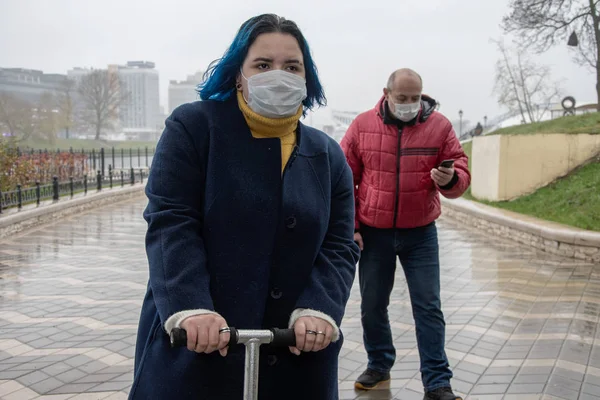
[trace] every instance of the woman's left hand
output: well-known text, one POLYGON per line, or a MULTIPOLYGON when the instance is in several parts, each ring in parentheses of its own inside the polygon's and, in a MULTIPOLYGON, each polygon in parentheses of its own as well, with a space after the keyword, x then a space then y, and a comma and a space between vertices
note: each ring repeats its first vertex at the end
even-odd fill
POLYGON ((296 347, 290 347, 290 351, 295 355, 299 355, 303 352, 316 352, 325 349, 331 342, 333 331, 333 327, 326 320, 316 317, 305 316, 307 317, 301 317, 295 322, 294 327, 296 338, 296 347))

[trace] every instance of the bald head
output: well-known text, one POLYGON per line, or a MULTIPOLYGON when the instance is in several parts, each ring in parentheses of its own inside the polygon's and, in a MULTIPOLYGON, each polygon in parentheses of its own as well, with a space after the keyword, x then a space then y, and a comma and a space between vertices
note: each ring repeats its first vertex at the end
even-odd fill
POLYGON ((394 112, 395 108, 395 105, 412 104, 420 103, 422 88, 422 79, 420 75, 411 69, 404 68, 396 71, 391 74, 388 80, 387 86, 383 89, 390 111, 394 112))
POLYGON ((422 89, 422 79, 420 75, 413 70, 408 68, 402 68, 404 69, 399 69, 393 72, 390 76, 387 83, 387 88, 392 91, 397 84, 403 84, 407 82, 418 86, 422 89))

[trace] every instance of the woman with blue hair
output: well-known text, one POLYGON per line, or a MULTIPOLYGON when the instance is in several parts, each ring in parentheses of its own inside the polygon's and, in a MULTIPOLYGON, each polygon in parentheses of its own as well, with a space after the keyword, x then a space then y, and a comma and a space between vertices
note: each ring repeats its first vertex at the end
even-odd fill
POLYGON ((293 328, 297 339, 294 349, 261 346, 259 392, 261 399, 338 399, 337 362, 343 339, 339 328, 352 285, 359 252, 354 240, 354 199, 352 175, 339 145, 325 134, 298 121, 306 111, 327 102, 307 43, 296 23, 271 14, 254 17, 244 23, 224 56, 212 63, 199 90, 202 101, 179 106, 168 119, 156 151, 146 189, 149 202, 144 214, 148 224, 146 243, 149 266, 149 282, 141 313, 135 358, 135 376, 129 399, 242 399, 245 353, 228 348, 229 326, 244 329, 293 328), (169 333, 177 327, 187 331, 187 348, 169 348, 169 333))

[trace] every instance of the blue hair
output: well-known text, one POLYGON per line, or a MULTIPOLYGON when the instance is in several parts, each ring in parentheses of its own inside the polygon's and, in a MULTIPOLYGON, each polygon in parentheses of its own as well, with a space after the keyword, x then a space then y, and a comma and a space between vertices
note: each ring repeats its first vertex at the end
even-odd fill
POLYGON ((297 41, 302 52, 304 60, 307 91, 307 97, 303 102, 304 110, 311 110, 316 106, 325 106, 327 103, 323 88, 318 77, 318 71, 311 55, 309 45, 295 22, 286 19, 273 14, 264 14, 252 18, 243 23, 233 41, 222 57, 212 62, 204 74, 202 83, 198 85, 197 90, 202 100, 218 100, 223 101, 227 99, 235 92, 236 80, 250 47, 260 34, 278 32, 292 35, 297 41))

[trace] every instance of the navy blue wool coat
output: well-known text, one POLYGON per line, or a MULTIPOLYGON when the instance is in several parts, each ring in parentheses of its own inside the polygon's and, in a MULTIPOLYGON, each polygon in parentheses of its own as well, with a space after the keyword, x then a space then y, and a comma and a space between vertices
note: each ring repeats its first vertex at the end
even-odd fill
MULTIPOLYGON (((240 329, 287 328, 291 313, 298 308, 314 309, 330 316, 340 325, 355 274, 359 251, 353 240, 354 218, 353 176, 339 145, 324 133, 299 123, 297 144, 282 176, 280 139, 254 139, 234 97, 225 102, 203 101, 181 106, 166 120, 166 128, 158 144, 146 189, 149 204, 143 215, 148 223, 146 243, 150 274, 148 288, 141 311, 135 358, 134 380, 129 399, 166 399, 239 400, 243 395, 244 349, 234 349, 224 358, 217 354, 197 354, 184 348, 171 349, 163 325, 170 316, 182 310, 207 309, 220 313, 230 325, 240 329)), ((287 348, 277 349, 262 346, 259 385, 260 399, 338 399, 337 362, 343 338, 322 351, 294 356, 287 348)))

